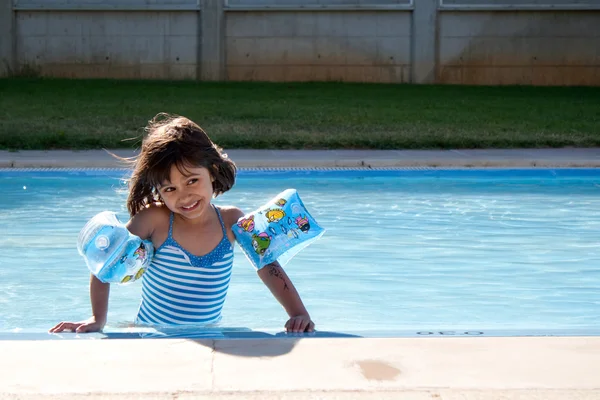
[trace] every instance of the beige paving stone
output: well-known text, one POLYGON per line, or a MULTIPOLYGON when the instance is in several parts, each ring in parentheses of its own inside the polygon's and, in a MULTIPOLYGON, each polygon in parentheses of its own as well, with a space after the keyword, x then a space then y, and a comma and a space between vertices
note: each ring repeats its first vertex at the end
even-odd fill
POLYGON ((0 341, 0 399, 73 399, 80 398, 103 399, 291 399, 438 399, 442 400, 499 399, 600 399, 600 336, 582 337, 375 338, 311 338, 202 340, 170 339, 13 340, 0 341))
POLYGON ((16 399, 23 400, 37 399, 52 400, 73 400, 77 399, 112 400, 160 400, 164 399, 173 400, 285 400, 319 400, 323 399, 332 400, 424 400, 440 399, 433 392, 425 391, 379 392, 375 393, 351 391, 346 392, 300 391, 302 392, 231 392, 227 393, 211 392, 207 393, 195 392, 151 393, 146 393, 142 395, 130 394, 117 394, 113 393, 97 394, 93 393, 75 394, 37 395, 33 394, 21 396, 0 394, 0 400, 16 399))
POLYGON ((596 400, 600 399, 600 390, 542 390, 531 389, 527 390, 495 390, 491 391, 477 390, 466 391, 456 390, 441 390, 439 400, 596 400))
POLYGON ((600 337, 578 338, 544 337, 524 338, 426 338, 346 339, 282 340, 216 341, 213 369, 215 390, 223 391, 248 390, 281 391, 308 388, 315 390, 397 390, 410 388, 513 389, 543 388, 564 389, 595 389, 600 387, 598 375, 600 368, 600 337))
POLYGON ((190 391, 209 390, 212 384, 211 372, 212 354, 212 341, 206 341, 201 343, 184 340, 152 340, 117 339, 113 340, 19 341, 0 341, 0 393, 10 393, 24 395, 62 393, 93 393, 102 392, 125 393, 136 393, 186 390, 190 391))
POLYGON ((105 400, 160 400, 164 399, 173 400, 236 400, 240 399, 251 400, 538 400, 600 400, 600 390, 546 390, 528 389, 524 390, 427 390, 418 391, 411 390, 367 392, 357 391, 326 391, 272 392, 173 392, 134 394, 104 393, 93 393, 71 394, 67 393, 53 394, 27 394, 23 395, 5 394, 0 393, 0 400, 31 400, 35 399, 52 400, 71 400, 82 399, 105 400))
MULTIPOLYGON (((600 148, 529 149, 449 150, 315 150, 310 151, 300 150, 268 150, 234 149, 226 151, 240 168, 270 168, 293 167, 299 168, 322 167, 366 168, 402 167, 517 167, 600 167, 600 148)), ((56 150, 52 151, 22 151, 16 152, 0 151, 0 168, 122 168, 126 165, 121 163, 104 150, 78 151, 56 150)), ((122 158, 136 156, 133 150, 109 150, 122 158)))

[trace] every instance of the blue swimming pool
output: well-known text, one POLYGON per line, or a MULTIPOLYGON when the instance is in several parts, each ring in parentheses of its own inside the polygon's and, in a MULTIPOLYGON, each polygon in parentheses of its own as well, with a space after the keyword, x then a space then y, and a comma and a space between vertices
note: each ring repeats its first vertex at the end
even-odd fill
MULTIPOLYGON (((600 169, 455 169, 325 170, 240 170, 235 188, 216 200, 215 204, 234 204, 250 212, 286 188, 296 188, 312 215, 328 230, 323 237, 295 257, 286 268, 320 330, 344 334, 359 333, 364 336, 425 335, 477 335, 493 332, 520 334, 531 332, 581 332, 598 335, 600 326, 600 169)), ((102 210, 113 210, 127 220, 123 179, 125 170, 11 170, 0 170, 2 193, 0 200, 0 334, 27 334, 43 332, 60 320, 77 320, 89 317, 88 272, 76 249, 77 233, 88 219, 102 210)), ((287 316, 257 276, 241 251, 236 247, 236 262, 221 325, 224 329, 280 333, 287 316)), ((112 287, 107 332, 126 332, 139 306, 141 284, 112 287)))

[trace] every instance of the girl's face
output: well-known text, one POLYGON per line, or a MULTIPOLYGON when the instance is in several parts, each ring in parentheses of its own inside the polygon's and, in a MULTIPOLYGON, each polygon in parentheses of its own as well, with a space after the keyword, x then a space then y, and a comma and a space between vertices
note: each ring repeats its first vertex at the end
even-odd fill
POLYGON ((212 183, 214 179, 207 168, 201 167, 185 167, 183 174, 175 164, 170 168, 170 180, 163 183, 157 188, 166 206, 173 212, 187 219, 194 219, 200 217, 210 206, 213 193, 213 188, 212 183))

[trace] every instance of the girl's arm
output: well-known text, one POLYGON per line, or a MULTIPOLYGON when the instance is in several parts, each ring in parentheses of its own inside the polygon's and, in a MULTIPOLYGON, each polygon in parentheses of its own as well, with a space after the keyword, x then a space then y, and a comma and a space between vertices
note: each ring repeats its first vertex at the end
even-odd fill
MULTIPOLYGON (((60 322, 48 331, 51 333, 56 333, 64 331, 71 331, 79 333, 101 331, 104 327, 107 321, 107 316, 110 288, 110 284, 102 282, 93 275, 90 275, 90 284, 89 289, 92 311, 92 315, 89 319, 77 322, 60 322)), ((156 220, 160 218, 160 211, 155 207, 150 207, 141 211, 129 220, 126 225, 127 229, 133 234, 143 239, 151 237, 156 220)))
POLYGON ((274 296, 285 309, 290 318, 286 323, 285 327, 288 332, 312 332, 314 329, 314 325, 296 289, 284 270, 277 261, 258 270, 258 275, 274 296))
MULTIPOLYGON (((102 330, 107 320, 108 304, 110 288, 110 284, 102 282, 91 274, 90 283, 90 297, 93 315, 89 322, 95 323, 99 330, 102 330)), ((79 332, 87 332, 86 328, 94 328, 89 326, 76 330, 79 332)))
POLYGON ((110 288, 110 284, 101 282, 95 276, 91 275, 90 282, 90 297, 92 308, 92 312, 93 316, 86 320, 77 322, 60 322, 48 331, 51 333, 58 333, 66 330, 79 333, 101 331, 106 324, 107 316, 109 294, 110 288))
MULTIPOLYGON (((310 317, 295 287, 283 269, 278 262, 274 262, 258 270, 258 275, 274 296, 285 309, 290 318, 286 323, 285 327, 288 332, 312 332, 315 326, 310 317)), ((228 230, 228 235, 231 242, 235 243, 236 239, 231 228, 244 214, 238 207, 222 207, 221 211, 228 230)))

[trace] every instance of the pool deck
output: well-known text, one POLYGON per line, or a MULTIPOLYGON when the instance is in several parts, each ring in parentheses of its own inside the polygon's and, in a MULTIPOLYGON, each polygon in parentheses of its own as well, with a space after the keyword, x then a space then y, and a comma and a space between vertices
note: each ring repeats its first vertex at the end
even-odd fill
POLYGON ((67 400, 75 398, 114 399, 370 399, 450 400, 487 399, 526 399, 549 400, 600 399, 600 337, 424 337, 420 338, 307 338, 202 340, 184 339, 44 340, 0 340, 0 399, 31 399, 38 398, 67 400))
MULTIPOLYGON (((101 340, 76 339, 74 334, 62 335, 64 340, 0 340, 0 399, 172 399, 290 399, 373 399, 441 400, 494 399, 547 400, 600 399, 600 336, 438 337, 351 338, 343 337, 314 337, 215 339, 164 338, 135 340, 120 338, 101 340)), ((329 168, 454 167, 475 168, 600 167, 600 149, 546 149, 538 150, 362 151, 279 151, 233 150, 227 152, 240 168, 313 167, 329 168)), ((103 151, 0 152, 0 168, 113 168, 122 166, 103 151)), ((118 151, 119 156, 133 156, 134 152, 118 151)))
MULTIPOLYGON (((490 167, 517 168, 548 167, 564 168, 573 167, 586 167, 595 168, 600 167, 600 148, 562 148, 553 149, 431 150, 246 150, 238 149, 226 150, 227 154, 241 168, 305 168, 309 167, 332 168, 379 168, 402 167, 430 167, 434 168, 451 167, 479 168, 490 167)), ((56 151, 22 151, 16 152, 0 151, 0 168, 116 168, 125 166, 103 150, 83 151, 56 151)), ((135 155, 135 151, 121 150, 110 150, 121 157, 131 157, 135 155)))

